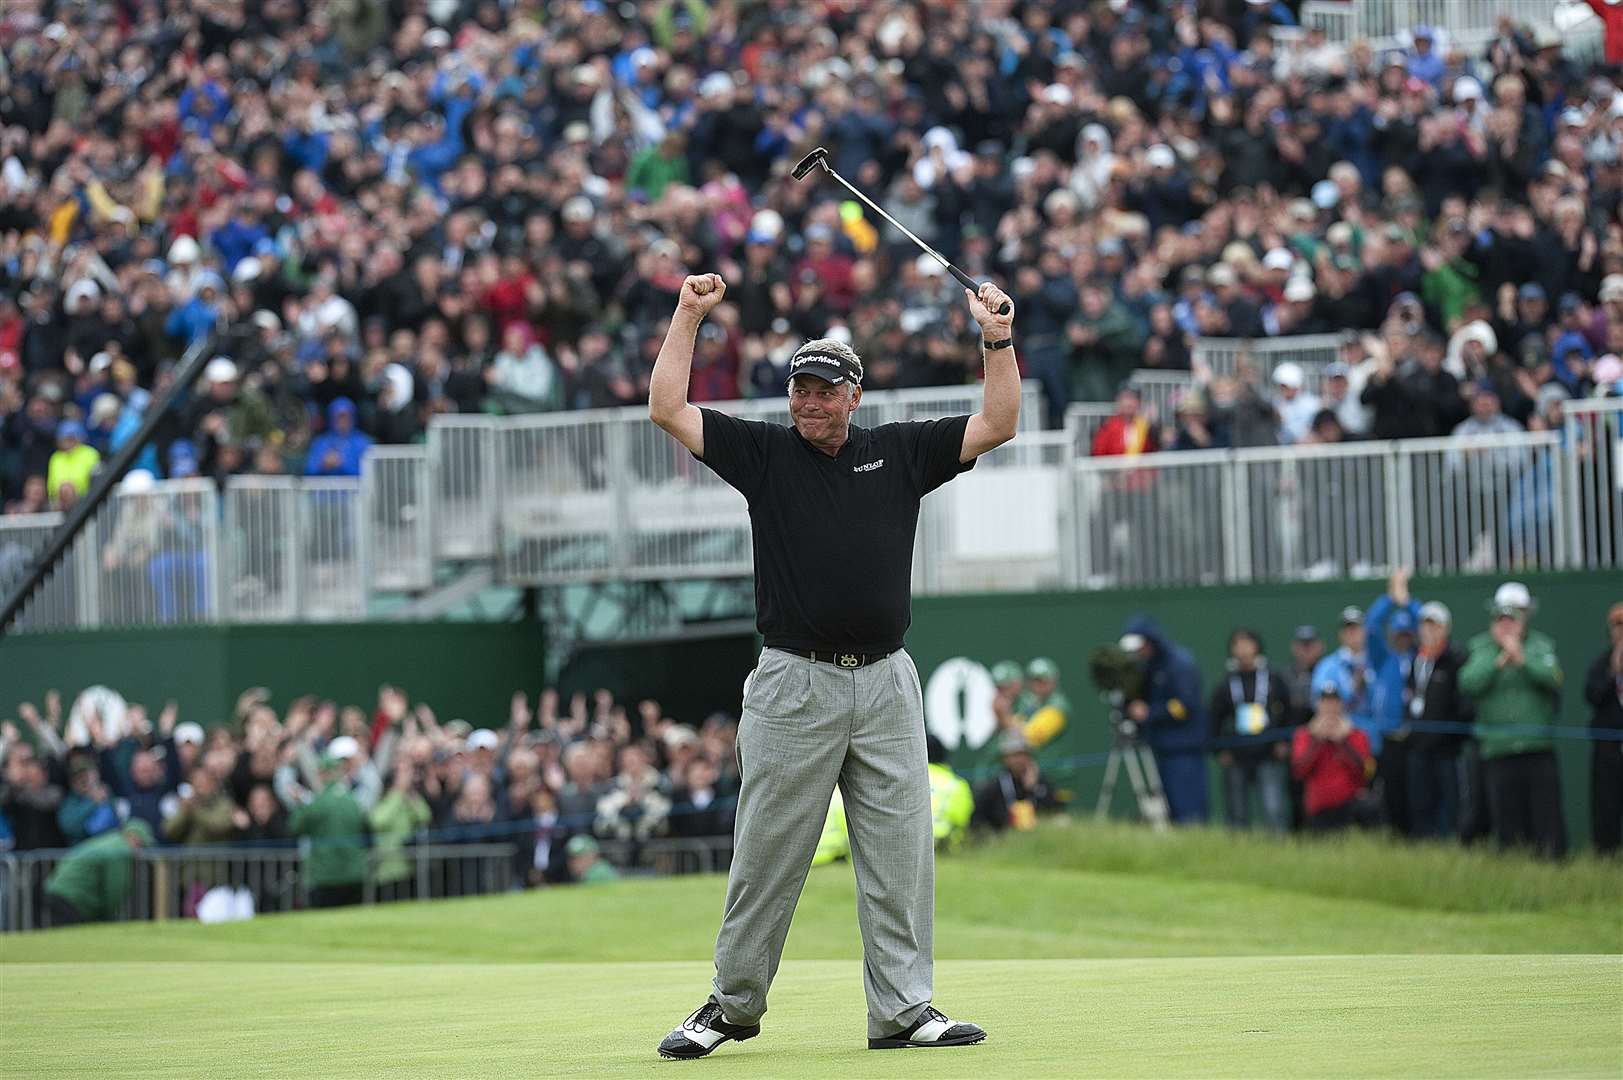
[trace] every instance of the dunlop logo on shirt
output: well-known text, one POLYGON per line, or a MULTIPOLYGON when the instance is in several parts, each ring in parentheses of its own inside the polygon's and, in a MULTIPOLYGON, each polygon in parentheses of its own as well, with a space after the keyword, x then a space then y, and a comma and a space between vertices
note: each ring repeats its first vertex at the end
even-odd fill
POLYGON ((882 467, 885 463, 885 459, 882 458, 875 461, 861 465, 853 466, 851 470, 855 473, 861 473, 873 471, 882 467))

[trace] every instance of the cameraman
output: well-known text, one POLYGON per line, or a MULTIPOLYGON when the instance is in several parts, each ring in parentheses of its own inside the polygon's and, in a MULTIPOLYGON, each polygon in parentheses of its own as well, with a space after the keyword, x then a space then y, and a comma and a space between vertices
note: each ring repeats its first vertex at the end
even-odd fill
POLYGON ((1190 651, 1166 638, 1155 621, 1146 615, 1135 615, 1128 620, 1119 647, 1137 660, 1144 675, 1142 697, 1127 702, 1125 715, 1139 725, 1153 753, 1173 823, 1203 823, 1208 816, 1207 765, 1205 757, 1209 731, 1204 715, 1199 670, 1190 651))
POLYGON ((1269 832, 1284 833, 1290 818, 1287 784, 1288 743, 1283 737, 1289 718, 1289 694, 1285 678, 1271 671, 1257 632, 1239 627, 1231 633, 1228 646, 1229 658, 1227 676, 1214 687, 1209 706, 1218 762, 1223 772, 1225 820, 1232 829, 1249 828, 1252 790, 1259 792, 1263 825, 1269 832))

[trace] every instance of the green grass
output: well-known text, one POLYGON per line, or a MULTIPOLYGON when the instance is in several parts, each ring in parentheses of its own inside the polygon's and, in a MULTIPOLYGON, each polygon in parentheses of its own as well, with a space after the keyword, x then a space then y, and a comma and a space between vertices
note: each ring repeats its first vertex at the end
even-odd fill
POLYGON ((968 1050, 879 1054, 867 1052, 852 879, 845 866, 814 871, 799 911, 762 1037, 697 1064, 657 1062, 651 1047, 704 993, 724 880, 707 877, 275 917, 213 928, 187 923, 95 927, 0 939, 0 1076, 284 1077, 643 1075, 659 1067, 724 1076, 1618 1076, 1623 1070, 1623 867, 1583 861, 1562 868, 1446 850, 1394 849, 1366 840, 1303 847, 1202 832, 1155 837, 1134 829, 1059 825, 939 861, 936 994, 943 1007, 986 1024, 993 1038, 968 1050), (582 1028, 565 1046, 541 1035, 561 1023, 582 1028))

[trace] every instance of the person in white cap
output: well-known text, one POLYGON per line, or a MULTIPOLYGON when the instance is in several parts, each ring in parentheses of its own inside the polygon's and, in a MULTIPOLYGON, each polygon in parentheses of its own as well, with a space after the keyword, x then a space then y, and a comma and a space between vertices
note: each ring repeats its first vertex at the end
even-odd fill
POLYGON ((1507 581, 1497 589, 1489 606, 1491 621, 1489 631, 1472 639, 1467 660, 1459 675, 1459 688, 1476 701, 1476 733, 1481 749, 1485 783, 1496 837, 1501 847, 1531 847, 1543 857, 1560 858, 1566 854, 1567 840, 1561 801, 1559 772, 1548 728, 1556 722, 1558 697, 1564 676, 1551 638, 1527 627, 1536 605, 1525 584, 1507 581))
POLYGON ((1273 380, 1277 394, 1274 404, 1280 418, 1281 443, 1293 444, 1303 441, 1310 431, 1313 419, 1322 407, 1319 398, 1307 389, 1305 373, 1297 363, 1287 361, 1274 369, 1273 380))

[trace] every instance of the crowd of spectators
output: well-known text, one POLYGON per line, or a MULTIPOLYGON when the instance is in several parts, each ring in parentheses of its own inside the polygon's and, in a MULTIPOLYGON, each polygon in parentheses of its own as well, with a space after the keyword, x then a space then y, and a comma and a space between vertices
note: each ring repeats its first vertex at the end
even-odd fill
MULTIPOLYGON (((20 851, 66 848, 141 821, 152 843, 285 849, 309 839, 308 886, 312 906, 356 902, 369 878, 381 899, 410 897, 418 882, 405 845, 514 844, 514 885, 533 886, 603 879, 613 868, 597 858, 599 840, 623 850, 657 838, 730 837, 738 784, 732 719, 717 714, 696 727, 673 721, 650 699, 628 709, 605 690, 563 701, 549 689, 534 702, 515 692, 506 724, 477 728, 462 720, 440 721, 429 707, 394 686, 383 686, 372 711, 305 696, 277 710, 261 687, 244 691, 229 722, 208 726, 182 721, 173 702, 152 723, 145 708, 102 686, 84 691, 66 716, 54 691, 40 708, 24 702, 15 721, 0 723, 0 847, 20 851)), ((211 881, 201 878, 185 902, 194 906, 211 881)))
MULTIPOLYGON (((1427 840, 1492 841, 1558 858, 1569 850, 1554 733, 1565 676, 1551 638, 1532 626, 1538 604, 1525 585, 1509 581, 1493 592, 1483 633, 1457 636, 1449 607, 1411 595, 1408 574, 1399 569, 1367 610, 1351 606, 1340 611, 1332 648, 1311 623, 1295 628, 1287 659, 1271 664, 1259 632, 1239 626, 1228 636, 1226 665, 1219 678, 1205 681, 1191 651, 1147 616, 1130 619, 1117 646, 1121 662, 1139 673, 1122 695, 1117 722, 1153 755, 1157 776, 1146 780, 1140 813, 1176 824, 1203 824, 1213 815, 1208 785, 1215 763, 1221 821, 1231 828, 1323 832, 1353 827, 1384 828, 1396 836, 1427 840)), ((1066 730, 1070 709, 1051 659, 1037 658, 1024 670, 1010 661, 992 666, 1002 768, 977 793, 977 820, 995 830, 1030 827, 1039 812, 1059 809, 1066 798, 1052 772, 1069 780, 1084 772, 1062 752, 1045 767, 1036 755, 1066 730)), ((1617 854, 1623 829, 1623 608, 1621 601, 1606 611, 1606 645, 1570 683, 1592 712, 1590 823, 1596 852, 1617 854)))
POLYGON ((1494 426, 1536 424, 1557 396, 1616 392, 1623 343, 1623 100, 1616 68, 1568 60, 1559 37, 1504 22, 1486 49, 1465 52, 1421 26, 1387 52, 1295 31, 1290 3, 985 1, 977 4, 603 0, 10 0, 0 14, 0 496, 12 512, 71 502, 104 454, 131 438, 185 348, 224 326, 239 330, 185 403, 163 417, 145 469, 155 477, 263 472, 354 473, 367 445, 417 440, 434 413, 536 411, 638 403, 680 281, 688 271, 720 270, 731 297, 700 336, 690 396, 700 401, 779 393, 791 349, 808 335, 848 337, 867 358, 869 388, 974 382, 979 348, 957 286, 895 231, 830 186, 790 180, 787 167, 815 144, 830 147, 833 165, 971 274, 1002 279, 1016 295, 1022 364, 1045 388, 1051 422, 1069 400, 1109 401, 1134 368, 1188 369, 1195 335, 1272 337, 1327 329, 1356 331, 1345 365, 1320 391, 1277 371, 1205 377, 1155 433, 1165 445, 1236 445, 1317 437, 1322 392, 1346 435, 1433 434, 1456 429, 1490 392, 1494 426))

